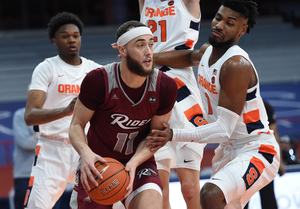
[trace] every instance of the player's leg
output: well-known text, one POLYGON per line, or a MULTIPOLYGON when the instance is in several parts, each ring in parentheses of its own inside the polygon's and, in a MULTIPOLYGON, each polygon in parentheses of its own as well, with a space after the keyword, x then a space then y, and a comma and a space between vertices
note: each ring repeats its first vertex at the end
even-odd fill
POLYGON ((199 171, 185 168, 177 168, 177 172, 179 180, 181 184, 181 191, 185 201, 187 205, 187 209, 201 209, 200 200, 200 188, 199 177, 200 173, 199 171))
POLYGON ((28 190, 27 189, 24 205, 24 207, 30 209, 30 208, 35 209, 39 208, 44 209, 51 209, 62 194, 65 189, 67 183, 66 178, 63 181, 63 170, 61 167, 61 161, 58 159, 60 155, 61 150, 63 146, 59 146, 44 142, 40 140, 37 145, 36 152, 36 156, 32 170, 28 190))
POLYGON ((215 151, 215 155, 213 159, 213 173, 211 179, 205 184, 201 190, 201 204, 203 209, 208 209, 223 208, 226 202, 226 208, 233 208, 242 209, 254 194, 267 184, 276 176, 279 165, 279 147, 270 137, 266 137, 261 140, 253 141, 249 143, 239 143, 232 141, 219 146, 215 151))
POLYGON ((182 145, 184 143, 176 143, 176 152, 177 156, 176 163, 177 173, 179 180, 181 184, 181 191, 187 206, 187 209, 201 209, 200 200, 200 167, 203 154, 203 150, 205 145, 190 142, 182 145))
POLYGON ((162 209, 163 202, 162 193, 162 186, 161 181, 158 175, 158 169, 157 171, 155 160, 150 159, 138 167, 137 166, 135 178, 133 185, 133 190, 131 194, 126 198, 125 203, 126 208, 131 209, 162 209))
POLYGON ((163 188, 163 209, 171 209, 169 197, 169 181, 170 173, 168 171, 164 170, 158 170, 159 176, 162 182, 163 188))
POLYGON ((128 209, 161 209, 162 207, 162 194, 157 191, 157 190, 152 189, 149 189, 145 190, 136 195, 131 201, 129 205, 128 209))
POLYGON ((170 169, 171 159, 162 159, 164 160, 160 160, 156 161, 158 171, 160 179, 162 183, 163 189, 163 209, 171 209, 170 203, 169 200, 169 187, 170 169))

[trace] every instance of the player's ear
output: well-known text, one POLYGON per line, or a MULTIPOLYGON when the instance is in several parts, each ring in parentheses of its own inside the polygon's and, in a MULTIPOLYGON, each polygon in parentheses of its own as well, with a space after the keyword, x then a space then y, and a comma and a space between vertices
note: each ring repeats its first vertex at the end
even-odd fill
POLYGON ((240 35, 241 36, 245 35, 249 26, 246 24, 244 25, 243 25, 240 35))
POLYGON ((52 43, 56 46, 57 46, 56 43, 56 39, 55 38, 51 38, 51 43, 52 43))
POLYGON ((125 46, 119 45, 118 47, 119 53, 123 56, 121 57, 126 57, 127 55, 127 51, 125 46))

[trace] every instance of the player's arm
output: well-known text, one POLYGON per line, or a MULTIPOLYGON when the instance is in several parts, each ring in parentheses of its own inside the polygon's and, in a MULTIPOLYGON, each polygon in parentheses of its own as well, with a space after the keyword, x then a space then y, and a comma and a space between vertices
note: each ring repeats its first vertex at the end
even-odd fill
POLYGON ((205 44, 198 50, 184 50, 170 51, 166 52, 154 53, 154 61, 156 66, 167 66, 175 68, 184 68, 192 66, 198 66, 203 54, 208 46, 209 46, 209 44, 205 44))
MULTIPOLYGON (((151 131, 160 137, 148 137, 148 139, 154 140, 167 140, 165 139, 176 141, 193 141, 203 143, 220 143, 228 141, 235 127, 241 113, 246 100, 247 90, 252 87, 257 83, 257 77, 251 64, 243 56, 235 56, 224 63, 221 69, 220 76, 220 83, 221 87, 219 97, 219 101, 217 109, 212 111, 217 111, 218 118, 215 122, 192 129, 174 129, 166 128, 164 131, 156 130, 151 131)), ((155 143, 151 144, 155 146, 155 143)))
POLYGON ((200 0, 183 0, 184 3, 186 7, 190 14, 196 18, 199 18, 200 16, 200 0))
POLYGON ((25 121, 28 126, 37 125, 46 123, 59 119, 63 117, 72 115, 73 113, 74 106, 77 99, 77 97, 76 97, 71 101, 67 107, 50 109, 42 109, 42 107, 44 103, 46 93, 44 91, 40 90, 30 90, 28 94, 28 96, 26 105, 25 116, 24 114, 25 121))
POLYGON ((141 15, 143 9, 145 0, 138 0, 139 4, 139 11, 141 15))
POLYGON ((90 148, 87 143, 87 139, 86 135, 84 131, 86 125, 90 120, 94 114, 95 111, 91 110, 84 106, 84 104, 78 99, 75 106, 74 115, 73 115, 69 131, 69 135, 70 141, 74 148, 80 156, 81 160, 81 169, 80 167, 81 175, 81 182, 85 188, 90 189, 87 180, 88 177, 96 186, 98 185, 96 181, 93 177, 92 172, 96 174, 101 180, 102 177, 97 169, 95 168, 94 164, 96 161, 107 162, 103 158, 93 152, 90 148))
MULTIPOLYGON (((152 152, 152 146, 148 146, 147 143, 148 142, 145 138, 139 145, 135 153, 126 165, 125 169, 129 172, 130 180, 129 184, 126 189, 127 189, 127 192, 124 197, 125 199, 132 191, 133 183, 134 181, 136 168, 141 164, 147 160, 152 156, 153 156, 155 152, 159 149, 157 147, 154 152, 153 150, 152 152)), ((162 130, 163 128, 163 123, 167 122, 170 118, 172 110, 170 112, 164 115, 160 116, 156 115, 152 118, 151 123, 150 125, 151 129, 155 129, 162 130)), ((160 145, 162 146, 168 141, 165 141, 165 142, 160 145)), ((153 136, 155 134, 149 133, 153 136)))

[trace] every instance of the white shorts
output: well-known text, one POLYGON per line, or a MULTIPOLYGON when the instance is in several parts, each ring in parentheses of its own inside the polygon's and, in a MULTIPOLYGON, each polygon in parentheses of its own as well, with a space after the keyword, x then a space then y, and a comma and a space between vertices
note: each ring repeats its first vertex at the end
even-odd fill
POLYGON ((231 208, 238 209, 242 209, 253 195, 275 178, 278 171, 280 159, 279 147, 273 135, 267 135, 263 136, 260 136, 260 140, 247 142, 239 145, 232 140, 221 145, 215 150, 215 155, 212 160, 213 172, 211 179, 207 182, 217 185, 222 191, 225 197, 227 204, 225 208, 227 209, 231 208))
POLYGON ((79 157, 78 153, 74 149, 71 144, 61 141, 52 140, 46 139, 40 139, 36 147, 36 155, 30 178, 29 187, 26 193, 25 203, 25 208, 32 208, 50 209, 53 207, 64 191, 68 182, 74 184, 79 157))
MULTIPOLYGON (((204 122, 203 117, 202 119, 203 113, 201 107, 201 102, 199 90, 193 73, 192 68, 182 69, 171 68, 171 70, 166 72, 167 75, 171 77, 176 81, 178 88, 178 96, 173 108, 171 117, 169 121, 170 128, 185 129, 190 128, 194 128, 203 124, 204 122)), ((203 157, 203 151, 206 144, 202 144, 191 142, 168 142, 165 146, 159 149, 155 154, 155 158, 157 162, 157 168, 160 170, 165 170, 169 172, 171 168, 186 168, 200 171, 201 161, 203 157)))
POLYGON ((205 145, 197 143, 191 142, 187 143, 179 142, 168 142, 166 145, 159 150, 160 152, 155 153, 155 158, 158 170, 164 170, 168 172, 170 172, 171 167, 172 168, 185 168, 200 171, 201 163, 203 157, 203 153, 205 145))

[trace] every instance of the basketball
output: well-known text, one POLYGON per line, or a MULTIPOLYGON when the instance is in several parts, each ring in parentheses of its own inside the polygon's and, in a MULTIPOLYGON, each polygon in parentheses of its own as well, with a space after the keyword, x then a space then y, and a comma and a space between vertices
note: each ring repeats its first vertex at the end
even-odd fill
POLYGON ((93 174, 96 181, 98 184, 97 188, 91 181, 88 177, 88 182, 90 187, 90 191, 86 191, 91 199, 95 202, 104 205, 110 205, 122 200, 127 191, 126 188, 129 183, 129 175, 125 168, 123 164, 116 160, 112 158, 105 157, 104 159, 108 162, 107 163, 95 162, 95 166, 102 176, 104 178, 101 180, 94 174, 93 174))

